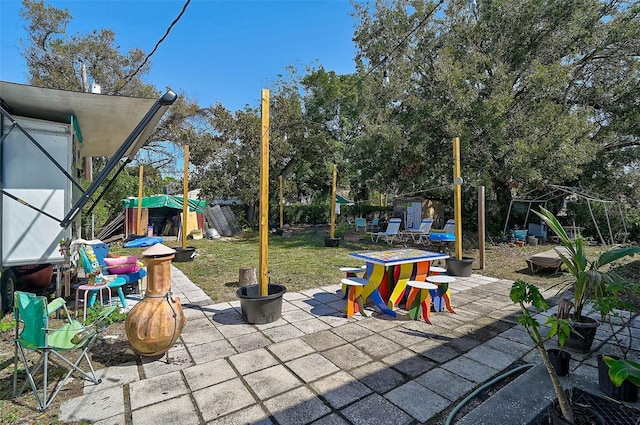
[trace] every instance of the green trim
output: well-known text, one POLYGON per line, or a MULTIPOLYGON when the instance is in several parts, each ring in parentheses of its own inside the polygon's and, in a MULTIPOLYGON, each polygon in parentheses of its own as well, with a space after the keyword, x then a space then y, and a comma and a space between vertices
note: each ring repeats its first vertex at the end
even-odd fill
POLYGON ((77 117, 73 114, 69 114, 68 119, 69 117, 69 122, 73 125, 74 131, 77 139, 82 145, 83 141, 83 138, 79 125, 77 117))

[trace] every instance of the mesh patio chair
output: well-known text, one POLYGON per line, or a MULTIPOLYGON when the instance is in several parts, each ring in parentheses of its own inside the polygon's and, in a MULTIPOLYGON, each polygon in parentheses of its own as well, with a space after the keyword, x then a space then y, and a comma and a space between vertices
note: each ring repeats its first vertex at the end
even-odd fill
POLYGON ((380 238, 384 238, 385 242, 389 243, 389 244, 393 243, 396 237, 400 238, 399 237, 399 233, 401 224, 401 218, 392 218, 389 222, 385 231, 379 232, 371 232, 371 238, 372 242, 379 242, 380 238))
MULTIPOLYGON (((14 295, 14 316, 16 324, 13 388, 14 398, 17 393, 18 364, 19 360, 24 366, 27 380, 35 396, 38 407, 44 411, 51 405, 60 390, 74 371, 96 384, 102 382, 96 376, 90 360, 87 354, 99 333, 104 330, 103 325, 108 316, 112 314, 117 307, 110 307, 103 310, 95 321, 89 326, 84 326, 78 321, 72 319, 66 307, 65 300, 59 297, 48 304, 47 298, 26 292, 16 291, 14 295), (58 383, 52 393, 48 396, 49 363, 55 363, 68 369, 67 374, 58 383), (65 324, 55 330, 49 325, 49 317, 61 309, 65 312, 65 324), (40 358, 31 367, 27 358, 28 351, 40 354, 40 358), (73 354, 71 350, 81 349, 79 357, 74 361, 67 358, 63 353, 73 354), (79 366, 84 358, 87 363, 89 371, 82 370, 79 366)), ((20 392, 24 389, 25 383, 20 392)))

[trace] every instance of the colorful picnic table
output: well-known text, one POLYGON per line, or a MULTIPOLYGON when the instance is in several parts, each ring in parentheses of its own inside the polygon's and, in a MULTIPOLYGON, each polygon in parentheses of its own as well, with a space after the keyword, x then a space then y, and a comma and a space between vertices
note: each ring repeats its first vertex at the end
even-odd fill
POLYGON ((350 257, 365 261, 367 266, 367 276, 370 283, 364 287, 362 296, 365 301, 370 298, 381 311, 395 317, 394 310, 404 295, 407 281, 412 280, 424 281, 429 272, 429 267, 433 261, 446 259, 450 256, 443 253, 412 249, 393 249, 389 250, 351 253, 350 257))

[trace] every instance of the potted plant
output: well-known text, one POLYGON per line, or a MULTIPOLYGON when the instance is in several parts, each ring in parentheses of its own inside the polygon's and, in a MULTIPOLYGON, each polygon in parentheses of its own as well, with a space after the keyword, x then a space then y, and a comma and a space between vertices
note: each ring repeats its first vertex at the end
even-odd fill
POLYGON ((565 319, 561 319, 556 315, 552 315, 548 317, 545 323, 551 325, 550 329, 545 338, 541 335, 539 330, 540 324, 531 314, 526 306, 531 305, 539 312, 543 312, 547 310, 548 304, 536 286, 521 281, 517 281, 513 283, 510 293, 510 297, 513 302, 519 304, 523 315, 518 317, 518 323, 522 324, 536 346, 546 368, 553 385, 558 401, 562 416, 567 423, 574 424, 574 418, 571 406, 543 343, 557 334, 558 342, 561 347, 565 344, 570 332, 568 321, 565 319))
POLYGON ((585 251, 583 239, 578 235, 572 242, 563 227, 551 212, 541 207, 541 212, 535 212, 558 237, 564 249, 557 251, 563 263, 573 276, 573 286, 574 292, 573 301, 565 299, 560 302, 558 308, 558 316, 562 319, 570 319, 572 331, 566 346, 580 352, 588 352, 593 342, 596 330, 599 325, 598 321, 583 315, 583 310, 586 304, 594 299, 603 296, 605 287, 614 282, 614 276, 600 269, 612 262, 633 254, 640 253, 640 247, 629 247, 607 250, 594 260, 588 259, 585 251))
POLYGON ((601 313, 602 321, 609 325, 616 346, 619 351, 614 354, 602 354, 598 356, 598 370, 599 388, 604 394, 617 400, 628 402, 636 402, 638 398, 638 386, 640 386, 640 363, 627 359, 633 345, 633 338, 634 334, 631 328, 635 307, 626 295, 630 293, 640 294, 640 284, 633 285, 623 280, 618 280, 606 288, 604 296, 594 301, 594 307, 601 313))

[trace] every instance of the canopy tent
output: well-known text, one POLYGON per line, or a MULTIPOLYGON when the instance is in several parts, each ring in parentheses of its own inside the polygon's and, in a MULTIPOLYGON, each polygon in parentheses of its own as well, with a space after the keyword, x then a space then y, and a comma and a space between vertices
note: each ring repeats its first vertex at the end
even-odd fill
POLYGON ((351 201, 338 194, 336 194, 336 202, 337 204, 348 205, 352 205, 355 204, 351 201))
MULTIPOLYGON (((142 208, 157 208, 166 207, 183 210, 183 196, 163 195, 155 195, 148 197, 143 197, 141 205, 142 208)), ((206 202, 205 200, 188 199, 188 204, 189 210, 201 213, 205 212, 206 202)), ((122 200, 124 208, 138 208, 138 197, 131 197, 126 199, 122 200)))
MULTIPOLYGON (((153 235, 162 236, 173 236, 177 235, 180 229, 180 218, 183 208, 183 197, 171 195, 154 195, 149 197, 143 197, 141 202, 142 214, 140 218, 140 232, 138 228, 137 210, 138 206, 138 197, 133 197, 127 198, 122 200, 125 217, 125 234, 141 234, 144 229, 153 228, 153 235)), ((189 212, 187 220, 187 225, 191 230, 204 229, 204 214, 206 206, 206 201, 188 198, 188 206, 189 212)))
POLYGON ((506 234, 512 211, 517 206, 522 204, 526 205, 526 213, 524 223, 525 230, 529 221, 530 213, 532 206, 537 205, 541 205, 546 208, 549 202, 562 198, 563 200, 563 206, 561 211, 565 211, 569 201, 586 201, 592 221, 598 235, 600 241, 603 245, 607 245, 593 212, 593 203, 601 204, 603 208, 607 223, 608 237, 612 244, 616 244, 616 237, 622 237, 621 243, 626 242, 628 236, 625 218, 620 203, 616 200, 604 197, 584 188, 578 187, 571 187, 559 185, 547 185, 544 190, 533 190, 511 200, 503 231, 506 234), (619 213, 623 229, 622 232, 618 232, 614 238, 609 212, 610 209, 619 213))

